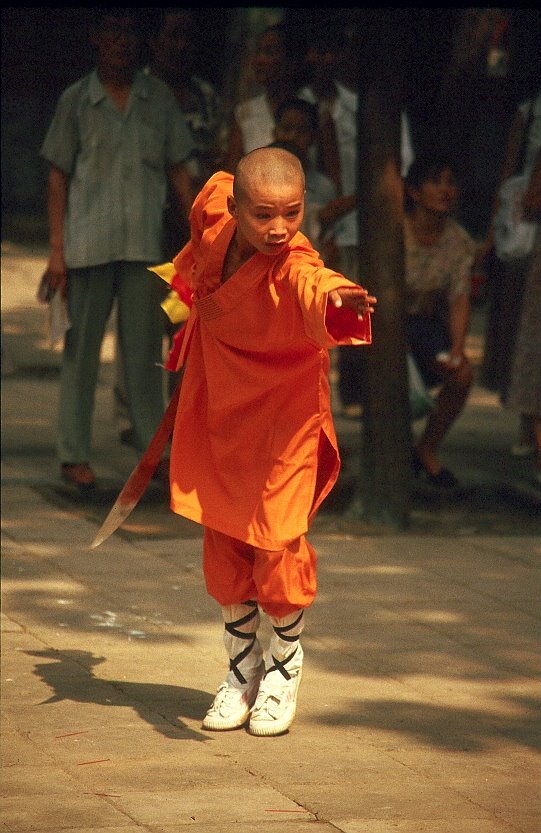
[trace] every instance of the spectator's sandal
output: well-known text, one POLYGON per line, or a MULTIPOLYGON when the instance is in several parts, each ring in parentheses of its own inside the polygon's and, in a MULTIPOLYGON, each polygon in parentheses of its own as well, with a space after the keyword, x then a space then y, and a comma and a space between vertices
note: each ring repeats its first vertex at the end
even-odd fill
POLYGON ((416 450, 412 451, 412 467, 415 475, 421 478, 431 485, 443 489, 455 489, 458 485, 458 481, 454 475, 449 469, 443 468, 436 474, 429 473, 423 464, 416 450))
POLYGON ((77 488, 81 491, 89 491, 95 488, 96 484, 96 480, 94 472, 87 463, 78 463, 74 464, 66 463, 61 464, 61 473, 64 480, 77 488))

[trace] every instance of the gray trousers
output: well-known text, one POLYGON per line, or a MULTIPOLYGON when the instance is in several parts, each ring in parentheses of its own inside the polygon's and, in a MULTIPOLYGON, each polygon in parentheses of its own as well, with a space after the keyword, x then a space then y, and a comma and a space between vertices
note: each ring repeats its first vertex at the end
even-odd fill
POLYGON ((162 361, 163 312, 160 306, 162 295, 159 279, 146 269, 147 263, 120 261, 99 266, 68 270, 68 305, 71 327, 66 334, 61 369, 57 447, 61 463, 81 463, 90 461, 93 417, 102 341, 115 298, 117 299, 118 335, 124 359, 126 386, 130 415, 135 431, 137 450, 144 451, 152 438, 164 411, 162 368, 158 366, 162 361))

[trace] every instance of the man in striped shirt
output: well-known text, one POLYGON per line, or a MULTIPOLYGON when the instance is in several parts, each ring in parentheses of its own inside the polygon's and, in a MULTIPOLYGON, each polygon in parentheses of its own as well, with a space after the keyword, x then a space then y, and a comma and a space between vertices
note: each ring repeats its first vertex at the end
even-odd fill
POLYGON ((51 289, 60 291, 67 299, 71 327, 66 334, 61 371, 58 435, 58 450, 63 478, 83 491, 94 488, 96 480, 90 464, 92 421, 102 339, 116 297, 119 335, 125 369, 128 401, 137 451, 145 451, 161 419, 164 406, 161 369, 163 324, 159 283, 148 273, 147 266, 163 260, 163 218, 169 177, 187 217, 191 206, 191 188, 186 162, 196 147, 172 91, 164 82, 139 70, 140 35, 136 10, 100 8, 90 39, 97 52, 97 68, 62 92, 40 152, 49 164, 48 197, 50 252, 47 272, 51 289))

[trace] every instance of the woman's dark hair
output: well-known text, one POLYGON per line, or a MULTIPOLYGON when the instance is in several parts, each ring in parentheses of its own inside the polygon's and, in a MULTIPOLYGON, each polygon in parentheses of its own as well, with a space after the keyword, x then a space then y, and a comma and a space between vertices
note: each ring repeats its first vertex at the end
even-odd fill
POLYGON ((459 176, 458 167, 455 161, 446 156, 423 156, 416 159, 411 165, 405 178, 404 186, 404 194, 405 208, 406 212, 411 212, 416 204, 409 193, 410 189, 418 190, 427 182, 438 180, 444 170, 449 169, 459 185, 459 176))

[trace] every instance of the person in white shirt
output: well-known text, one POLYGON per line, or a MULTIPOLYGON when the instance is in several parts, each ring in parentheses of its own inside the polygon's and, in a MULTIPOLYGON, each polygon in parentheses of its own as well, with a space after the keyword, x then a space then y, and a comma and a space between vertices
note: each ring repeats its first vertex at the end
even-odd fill
POLYGON ((321 220, 321 216, 329 203, 335 200, 338 194, 335 183, 316 167, 310 155, 310 151, 318 140, 319 120, 317 107, 309 102, 299 98, 291 98, 283 102, 277 109, 275 132, 276 141, 272 146, 280 146, 298 156, 303 166, 305 177, 305 210, 304 219, 300 229, 318 250, 322 258, 326 261, 326 244, 333 232, 332 226, 325 225, 321 220))
POLYGON ((278 106, 285 100, 294 96, 300 85, 300 75, 304 54, 303 32, 287 24, 279 23, 266 28, 259 38, 251 65, 255 81, 263 88, 263 92, 245 101, 238 103, 234 109, 228 144, 223 167, 227 171, 233 173, 241 157, 252 150, 269 145, 274 141, 275 116, 278 106))
MULTIPOLYGON (((333 264, 336 269, 357 283, 361 281, 359 262, 359 243, 357 199, 357 121, 358 95, 336 79, 337 67, 346 46, 345 36, 342 28, 319 28, 311 37, 307 45, 306 60, 310 77, 309 83, 300 90, 298 96, 318 106, 322 140, 319 151, 321 169, 337 183, 338 197, 328 205, 321 217, 323 222, 333 226, 335 250, 333 264)), ((358 418, 361 414, 362 356, 346 347, 340 347, 338 353, 339 382, 338 387, 344 416, 358 418)), ((414 156, 407 115, 403 112, 401 126, 401 146, 402 176, 406 175, 414 156)))

